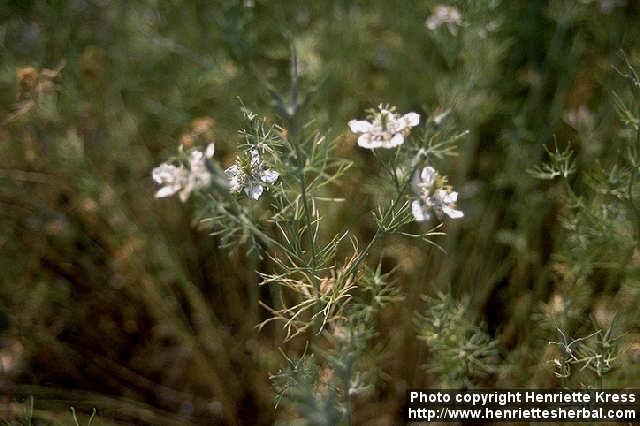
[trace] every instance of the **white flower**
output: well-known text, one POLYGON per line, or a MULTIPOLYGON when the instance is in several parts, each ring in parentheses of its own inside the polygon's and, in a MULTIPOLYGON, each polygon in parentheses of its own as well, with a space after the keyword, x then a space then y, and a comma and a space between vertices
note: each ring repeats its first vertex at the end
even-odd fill
POLYGON ((185 202, 193 191, 206 187, 211 183, 211 174, 207 168, 206 161, 213 157, 215 149, 213 144, 209 144, 203 152, 196 150, 191 151, 189 157, 189 170, 183 166, 176 166, 168 163, 164 163, 153 169, 152 176, 154 181, 159 184, 164 185, 155 195, 158 198, 167 197, 179 193, 180 201, 185 202))
POLYGON ((250 152, 251 157, 239 157, 236 163, 225 170, 225 173, 229 179, 229 189, 231 193, 239 193, 244 189, 245 194, 252 199, 258 200, 264 191, 264 187, 263 183, 273 183, 278 179, 279 173, 266 167, 261 161, 258 151, 254 149, 250 152))
POLYGON ((351 120, 348 124, 352 132, 360 135, 358 139, 358 145, 366 149, 387 148, 392 148, 404 144, 404 137, 410 133, 410 129, 418 125, 420 120, 419 114, 415 113, 410 113, 403 115, 395 114, 393 108, 386 108, 380 107, 380 111, 375 113, 371 122, 362 120, 351 120))
POLYGON ((187 169, 181 166, 175 166, 168 163, 162 163, 161 165, 153 169, 152 176, 154 181, 159 184, 165 186, 161 187, 156 193, 154 197, 159 198, 168 197, 173 195, 182 189, 188 180, 189 173, 187 169))
POLYGON ((456 209, 456 205, 458 196, 457 192, 450 189, 440 189, 435 191, 434 198, 435 202, 434 205, 434 209, 437 215, 441 216, 443 214, 447 215, 452 219, 458 219, 463 217, 464 213, 461 211, 456 209))
POLYGON ((424 221, 432 219, 434 215, 441 219, 445 215, 453 219, 458 219, 464 216, 463 212, 456 209, 458 193, 445 185, 446 179, 440 176, 434 168, 430 167, 425 167, 415 174, 412 179, 412 184, 416 197, 412 202, 412 213, 416 221, 424 221))
POLYGON ((458 27, 462 25, 462 17, 459 11, 456 7, 443 5, 439 5, 434 8, 432 15, 431 15, 426 19, 425 25, 429 30, 434 31, 443 24, 446 24, 450 32, 456 36, 458 27))

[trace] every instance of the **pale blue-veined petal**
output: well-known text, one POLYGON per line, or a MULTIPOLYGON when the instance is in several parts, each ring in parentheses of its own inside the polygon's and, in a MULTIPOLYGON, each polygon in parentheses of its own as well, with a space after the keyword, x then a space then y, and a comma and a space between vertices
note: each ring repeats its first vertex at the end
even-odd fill
POLYGON ((430 220, 432 216, 431 217, 430 210, 430 206, 429 206, 420 200, 416 199, 412 201, 411 207, 413 215, 416 221, 420 222, 430 220))
POLYGON ((401 133, 397 133, 388 141, 386 141, 381 144, 381 147, 386 148, 393 148, 397 146, 402 145, 404 142, 404 135, 401 133))
POLYGON ((361 147, 367 149, 375 149, 380 147, 380 142, 373 139, 369 133, 364 133, 358 137, 358 141, 357 144, 361 147))
POLYGON ((369 132, 373 130, 373 124, 367 121, 361 120, 351 120, 348 124, 352 132, 357 134, 358 133, 365 133, 369 132))
POLYGON ((261 164, 259 152, 257 149, 252 149, 251 152, 251 164, 252 168, 258 168, 260 165, 261 164))
POLYGON ((412 112, 413 113, 408 113, 403 116, 402 116, 401 120, 404 122, 407 127, 414 127, 418 125, 420 121, 420 115, 412 112))
POLYGON ((249 182, 245 187, 244 189, 247 196, 255 200, 258 200, 262 194, 264 189, 262 185, 258 183, 254 182, 249 182))
POLYGON ((155 197, 157 198, 161 198, 168 197, 173 195, 181 189, 181 186, 172 185, 168 185, 161 188, 155 193, 155 197))
POLYGON ((205 152, 205 156, 208 160, 209 159, 213 158, 215 151, 215 147, 214 143, 211 143, 206 147, 205 152))
POLYGON ((267 183, 271 183, 275 182, 278 178, 279 177, 279 173, 274 170, 268 169, 267 169, 262 172, 260 177, 263 182, 267 183))
POLYGON ((443 213, 450 217, 452 219, 458 219, 463 217, 464 216, 463 212, 452 207, 447 205, 443 205, 442 208, 443 213))
POLYGON ((455 204, 457 201, 458 197, 458 193, 456 191, 452 191, 448 193, 446 197, 446 203, 449 204, 455 204))

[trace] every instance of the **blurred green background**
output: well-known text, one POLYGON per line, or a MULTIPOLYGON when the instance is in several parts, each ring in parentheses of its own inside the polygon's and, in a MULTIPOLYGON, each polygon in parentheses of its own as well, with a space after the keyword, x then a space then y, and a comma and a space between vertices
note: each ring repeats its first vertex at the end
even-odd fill
POLYGON ((626 137, 616 111, 616 98, 631 106, 637 100, 623 75, 625 59, 640 66, 640 4, 634 0, 456 1, 465 23, 455 35, 444 27, 432 32, 424 24, 437 2, 425 0, 217 1, 0 0, 0 391, 0 417, 19 425, 32 402, 36 424, 72 424, 69 407, 75 406, 83 422, 94 406, 99 414, 94 424, 224 424, 273 424, 277 415, 268 376, 283 363, 278 347, 299 351, 304 343, 282 344, 282 333, 275 325, 258 332, 254 326, 267 316, 255 303, 256 271, 264 262, 242 252, 218 250, 216 239, 195 229, 189 217, 194 207, 174 199, 155 200, 150 171, 199 125, 207 127, 203 137, 216 140, 216 158, 226 164, 232 162, 242 117, 238 100, 275 121, 266 87, 286 88, 291 40, 298 51, 302 86, 314 93, 307 117, 331 139, 340 138, 339 154, 356 162, 334 195, 351 200, 325 211, 327 236, 347 227, 363 242, 375 231, 369 212, 382 196, 371 183, 370 153, 358 149, 345 123, 381 102, 426 115, 449 109, 456 128, 471 131, 459 144, 459 156, 439 164, 459 191, 465 220, 447 227, 448 236, 439 240, 448 253, 393 237, 377 250, 386 270, 398 267, 397 280, 406 299, 380 315, 379 330, 384 346, 376 362, 385 374, 372 393, 354 401, 354 424, 397 424, 407 388, 454 385, 445 371, 421 368, 438 357, 417 335, 412 316, 422 307, 418 296, 451 287, 454 297, 467 301, 465 318, 478 322, 497 343, 501 354, 495 370, 474 384, 487 387, 559 386, 549 361, 553 359, 558 325, 576 337, 610 325, 616 313, 621 331, 619 363, 607 386, 640 386, 640 277, 634 219, 624 216, 572 216, 563 181, 540 181, 525 172, 545 160, 546 145, 571 146, 576 153, 576 176, 569 182, 590 212, 611 204, 610 194, 593 191, 586 176, 598 164, 609 171, 625 155, 618 140, 626 137))

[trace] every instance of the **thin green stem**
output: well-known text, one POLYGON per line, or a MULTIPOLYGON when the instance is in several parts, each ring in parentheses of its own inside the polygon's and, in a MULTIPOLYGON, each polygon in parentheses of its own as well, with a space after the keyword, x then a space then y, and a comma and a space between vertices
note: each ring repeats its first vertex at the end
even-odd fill
MULTIPOLYGON (((360 252, 356 260, 347 271, 347 276, 355 273, 362 262, 364 260, 375 243, 385 232, 379 227, 378 227, 374 235, 367 245, 364 250, 360 252)), ((408 178, 399 189, 396 197, 382 219, 383 222, 386 221, 396 208, 398 204, 402 199, 410 182, 411 178, 408 178)), ((413 175, 419 166, 417 164, 413 169, 409 176, 413 175)))
POLYGON ((312 283, 316 292, 319 293, 319 281, 316 276, 317 263, 316 252, 316 242, 313 233, 313 224, 307 189, 306 174, 306 156, 302 148, 302 141, 299 139, 295 111, 289 120, 290 124, 289 134, 290 136, 290 143, 295 151, 297 159, 297 177, 300 188, 301 198, 306 229, 305 232, 309 249, 311 253, 309 263, 312 269, 312 283))

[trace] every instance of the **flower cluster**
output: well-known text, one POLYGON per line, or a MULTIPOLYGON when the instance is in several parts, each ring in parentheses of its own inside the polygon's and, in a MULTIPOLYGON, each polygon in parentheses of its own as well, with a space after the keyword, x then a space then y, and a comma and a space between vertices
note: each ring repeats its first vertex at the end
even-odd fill
MULTIPOLYGON (((219 182, 217 174, 223 174, 215 164, 207 164, 214 156, 214 143, 209 143, 204 151, 191 148, 196 144, 211 142, 213 138, 212 126, 214 121, 210 118, 206 117, 192 121, 190 130, 182 136, 179 150, 181 154, 177 160, 165 162, 153 169, 152 177, 154 181, 163 186, 155 193, 157 198, 167 197, 177 194, 182 202, 186 201, 193 191, 209 187, 215 182, 219 182)), ((232 194, 244 191, 249 198, 258 200, 264 191, 266 185, 274 182, 279 178, 279 173, 267 167, 262 161, 256 144, 249 150, 244 150, 237 158, 234 164, 226 169, 223 176, 228 183, 220 185, 232 194)))
MULTIPOLYGON (((429 220, 434 216, 440 219, 446 216, 452 219, 458 219, 464 216, 463 212, 456 208, 458 193, 448 185, 446 177, 439 175, 433 167, 428 166, 414 173, 411 179, 414 195, 412 203, 412 213, 416 221, 424 221, 429 220)), ((395 107, 381 106, 370 114, 371 121, 352 120, 348 123, 353 133, 359 134, 358 145, 368 149, 396 147, 404 143, 404 138, 409 135, 411 128, 417 126, 421 120, 418 113, 410 113, 402 115, 395 113, 395 107)), ((431 120, 436 126, 440 125, 451 111, 439 111, 431 120)), ((396 165, 396 178, 405 178, 404 167, 396 165)), ((411 162, 415 165, 426 152, 421 148, 411 162)))
POLYGON ((371 121, 357 120, 352 120, 348 123, 352 132, 360 135, 358 139, 358 145, 366 149, 387 148, 392 148, 404 144, 404 138, 410 133, 410 129, 418 125, 420 120, 419 114, 415 113, 410 113, 402 115, 395 113, 394 108, 380 106, 378 111, 372 113, 371 121))
POLYGON ((153 169, 152 176, 154 181, 162 186, 155 194, 156 198, 168 197, 178 193, 180 199, 183 203, 188 199, 193 191, 207 187, 211 182, 212 177, 206 163, 214 154, 214 144, 209 144, 204 151, 195 150, 191 150, 189 154, 189 168, 182 165, 176 165, 166 162, 153 169))
POLYGON ((238 193, 244 190, 245 194, 249 197, 256 200, 261 196, 264 190, 264 183, 273 183, 278 179, 279 175, 277 171, 267 168, 261 160, 258 150, 254 149, 247 155, 238 156, 235 164, 225 170, 230 185, 229 189, 231 193, 238 193))
POLYGON ((457 30, 462 24, 462 17, 459 11, 456 7, 443 5, 437 5, 434 9, 432 14, 426 19, 425 25, 429 30, 434 31, 442 25, 446 24, 448 29, 453 35, 457 34, 457 30))
POLYGON ((464 216, 463 212, 456 208, 458 193, 446 184, 446 177, 440 176, 436 170, 432 167, 428 166, 416 172, 412 179, 412 184, 416 197, 412 202, 412 213, 416 221, 423 221, 430 220, 434 215, 440 219, 445 215, 453 219, 458 219, 464 216))

